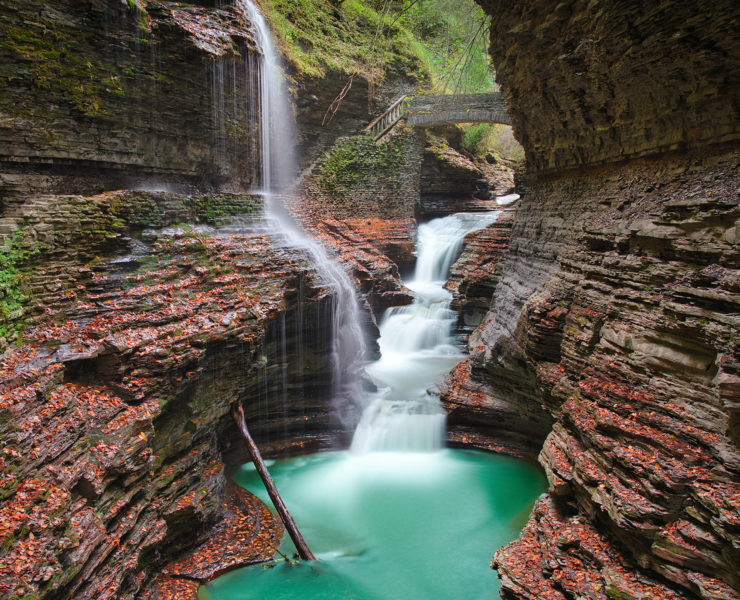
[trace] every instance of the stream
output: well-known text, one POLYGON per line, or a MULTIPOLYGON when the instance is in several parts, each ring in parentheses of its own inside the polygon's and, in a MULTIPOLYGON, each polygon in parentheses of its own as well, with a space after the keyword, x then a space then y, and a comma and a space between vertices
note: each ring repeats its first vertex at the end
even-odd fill
MULTIPOLYGON (((350 449, 270 462, 271 473, 282 496, 318 561, 300 563, 284 560, 235 570, 200 588, 201 600, 320 600, 447 600, 451 598, 495 599, 499 581, 488 565, 495 550, 518 536, 538 495, 545 490, 545 481, 537 467, 513 458, 475 451, 444 449, 445 417, 436 392, 436 382, 464 357, 455 333, 456 315, 450 308, 451 295, 444 287, 451 266, 458 256, 466 235, 495 221, 499 212, 455 214, 418 226, 416 271, 406 284, 415 298, 410 305, 388 310, 380 326, 380 358, 363 369, 377 390, 364 393, 361 385, 364 349, 357 298, 349 277, 320 244, 306 237, 279 203, 279 193, 288 187, 296 162, 292 152, 294 136, 277 54, 264 19, 252 0, 238 0, 255 26, 257 42, 262 49, 258 99, 261 114, 262 184, 266 202, 265 226, 277 243, 306 253, 320 281, 334 290, 333 323, 333 381, 331 402, 339 415, 357 405, 362 411, 350 449)), ((270 505, 270 500, 251 462, 235 474, 235 481, 270 505)), ((296 550, 286 534, 280 547, 283 555, 292 556, 296 550)))
POLYGON ((457 316, 450 308, 452 294, 444 288, 451 265, 456 260, 466 235, 495 221, 499 213, 495 211, 487 213, 461 213, 435 219, 418 227, 417 259, 413 280, 404 283, 413 292, 414 300, 411 305, 388 309, 381 324, 379 343, 381 358, 365 369, 379 390, 363 413, 352 442, 352 451, 362 453, 377 451, 432 451, 441 449, 444 445, 445 417, 437 396, 431 388, 456 364, 464 358, 454 333, 457 316))
MULTIPOLYGON (((454 214, 419 226, 416 271, 407 286, 415 296, 410 306, 389 309, 380 328, 381 358, 365 368, 378 389, 365 400, 367 405, 349 451, 324 453, 270 462, 270 470, 284 500, 318 560, 314 563, 281 561, 248 567, 225 574, 200 590, 201 600, 354 600, 445 600, 461 597, 492 600, 497 597, 498 581, 489 564, 494 551, 518 536, 537 497, 545 490, 545 480, 537 467, 513 458, 476 451, 443 449, 445 421, 434 383, 463 357, 455 333, 456 314, 450 308, 451 294, 443 288, 451 265, 457 257, 466 234, 494 222, 499 213, 454 214)), ((236 482, 271 504, 253 464, 246 464, 235 476, 236 482)), ((280 551, 292 557, 296 550, 286 534, 280 551)))

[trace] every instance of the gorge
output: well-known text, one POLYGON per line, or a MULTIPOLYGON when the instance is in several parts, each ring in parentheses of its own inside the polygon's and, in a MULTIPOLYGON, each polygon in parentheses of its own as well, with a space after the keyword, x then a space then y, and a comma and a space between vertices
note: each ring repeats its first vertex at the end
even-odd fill
MULTIPOLYGON (((236 485, 249 479, 246 454, 228 409, 241 401, 251 430, 300 514, 314 484, 339 497, 336 478, 353 479, 337 465, 370 457, 390 461, 422 495, 443 474, 455 489, 442 497, 488 524, 501 497, 450 474, 457 456, 470 468, 474 449, 520 458, 544 469, 546 491, 508 534, 467 532, 454 521, 455 507, 441 506, 429 521, 460 530, 460 554, 447 534, 425 538, 424 527, 408 535, 450 564, 466 560, 464 541, 480 545, 475 563, 493 559, 503 599, 732 599, 740 597, 739 374, 738 370, 740 154, 738 150, 740 8, 731 0, 646 3, 477 0, 490 19, 490 55, 514 132, 527 157, 524 166, 471 150, 471 133, 448 125, 426 129, 401 123, 377 143, 361 131, 400 96, 427 93, 438 84, 410 32, 414 8, 391 2, 263 0, 259 17, 251 2, 74 0, 31 0, 0 5, 0 520, 0 596, 11 599, 216 598, 237 567, 272 560, 282 529, 260 500, 236 485), (425 250, 415 245, 458 213, 473 213, 477 226, 459 225, 464 244, 449 250, 450 278, 423 272, 425 250), (270 89, 265 63, 278 63, 264 40, 268 24, 284 57, 290 106, 280 110, 270 89), (426 454, 342 454, 339 449, 406 449, 411 438, 416 449, 449 448, 426 454), (299 150, 297 188, 277 171, 299 150), (402 329, 419 315, 432 321, 432 336, 402 329), (431 370, 426 381, 407 381, 409 360, 431 370), (404 408, 383 435, 384 418, 412 395, 417 409, 404 408), (515 191, 522 196, 508 205, 495 200, 515 191), (344 98, 333 115, 326 112, 338 95, 344 98), (283 128, 296 115, 296 136, 283 128)), ((358 546, 348 527, 376 528, 360 519, 394 495, 363 488, 373 469, 357 476, 355 493, 368 502, 342 522, 341 550, 352 557, 358 546)), ((544 488, 533 465, 486 453, 487 483, 526 472, 521 509, 544 488)), ((458 581, 440 597, 495 594, 495 573, 484 566, 470 586, 458 581)), ((373 567, 379 588, 354 597, 414 597, 382 564, 373 567)), ((389 511, 418 513, 423 500, 410 494, 389 511)), ((422 577, 433 568, 417 556, 407 568, 422 577)), ((272 574, 294 569, 279 561, 272 574)), ((382 552, 403 548, 396 538, 382 552)))

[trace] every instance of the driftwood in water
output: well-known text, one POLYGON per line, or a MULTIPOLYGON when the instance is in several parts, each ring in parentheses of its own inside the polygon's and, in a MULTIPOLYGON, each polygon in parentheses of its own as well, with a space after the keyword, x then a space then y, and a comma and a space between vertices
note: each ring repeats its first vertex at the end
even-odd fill
POLYGON ((317 560, 309 548, 283 501, 268 471, 257 446, 248 431, 241 403, 237 401, 232 406, 232 415, 244 439, 251 457, 272 501, 296 548, 301 559, 308 561, 317 560))

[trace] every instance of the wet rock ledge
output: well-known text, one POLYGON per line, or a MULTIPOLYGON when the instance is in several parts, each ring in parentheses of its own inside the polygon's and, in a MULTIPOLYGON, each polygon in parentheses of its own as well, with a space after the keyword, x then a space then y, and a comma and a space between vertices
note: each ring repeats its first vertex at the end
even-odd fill
POLYGON ((204 539, 212 526, 235 510, 227 501, 225 472, 244 461, 238 434, 228 414, 230 401, 243 401, 253 432, 263 447, 288 451, 292 447, 317 448, 332 442, 332 429, 322 401, 330 381, 330 327, 313 329, 315 322, 328 324, 331 299, 326 290, 316 286, 304 260, 272 246, 264 236, 242 227, 261 215, 260 198, 242 195, 182 196, 163 194, 114 192, 96 196, 38 197, 4 218, 5 227, 17 226, 10 243, 26 250, 19 265, 24 345, 8 350, 0 360, 0 433, 4 442, 0 457, 0 593, 4 598, 59 597, 125 599, 142 598, 154 572, 174 556, 204 539), (202 226, 232 219, 237 212, 243 224, 218 235, 202 226), (265 399, 291 396, 292 412, 266 403, 265 399), (299 342, 302 363, 286 372, 296 352, 299 342), (297 310, 305 316, 302 330, 295 327, 297 310))
POLYGON ((0 151, 0 210, 4 201, 44 193, 89 193, 120 188, 195 189, 247 189, 255 180, 255 165, 259 164, 257 121, 246 112, 249 100, 248 79, 256 77, 256 69, 248 67, 256 52, 250 24, 234 5, 217 10, 213 2, 150 2, 143 0, 61 0, 57 2, 30 0, 26 2, 7 2, 0 6, 0 151))

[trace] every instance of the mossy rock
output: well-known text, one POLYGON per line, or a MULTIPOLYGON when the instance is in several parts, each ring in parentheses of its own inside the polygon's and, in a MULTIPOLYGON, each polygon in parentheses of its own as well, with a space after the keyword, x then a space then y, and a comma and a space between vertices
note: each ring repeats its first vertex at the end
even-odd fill
POLYGON ((370 181, 379 177, 392 176, 404 168, 405 160, 405 154, 402 148, 392 138, 387 143, 377 144, 369 136, 355 136, 341 139, 331 148, 319 170, 317 181, 320 189, 326 192, 334 192, 346 190, 364 181, 370 181))

